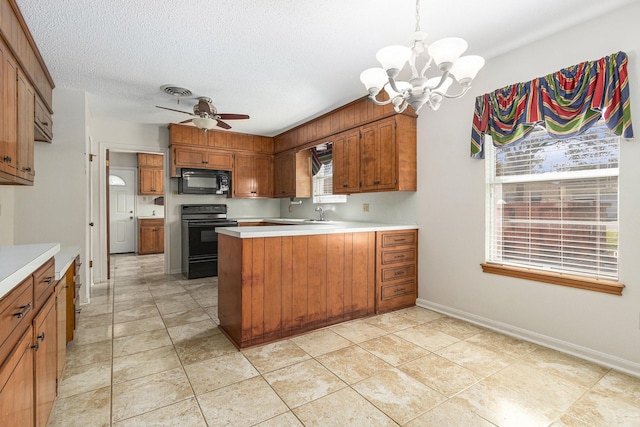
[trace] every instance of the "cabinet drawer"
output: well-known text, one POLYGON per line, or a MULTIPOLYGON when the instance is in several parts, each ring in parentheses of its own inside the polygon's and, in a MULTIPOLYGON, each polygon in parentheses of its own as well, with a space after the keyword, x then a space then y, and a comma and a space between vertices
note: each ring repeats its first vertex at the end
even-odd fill
POLYGON ((382 235, 382 246, 383 248, 399 246, 408 245, 415 245, 416 241, 416 233, 413 231, 409 232, 403 233, 386 233, 382 235))
POLYGON ((34 299, 36 312, 40 309, 49 296, 53 291, 55 283, 54 276, 54 258, 52 258, 35 271, 33 275, 34 279, 34 299))
POLYGON ((156 219, 141 219, 140 222, 140 227, 163 227, 164 225, 164 220, 163 218, 160 218, 156 219))
POLYGON ((406 262, 415 262, 415 254, 416 252, 414 248, 399 250, 391 251, 386 251, 382 252, 381 257, 381 261, 382 265, 386 265, 390 264, 406 262))
POLYGON ((382 269, 382 273, 381 278, 383 282, 394 281, 394 280, 405 279, 410 277, 415 279, 415 265, 411 264, 412 265, 400 266, 402 267, 386 268, 382 269))
POLYGON ((408 295, 415 295, 415 281, 414 280, 406 282, 390 285, 383 285, 381 288, 381 299, 386 300, 408 295))
POLYGON ((30 324, 33 317, 33 280, 31 275, 17 286, 0 301, 0 365, 17 341, 18 337, 27 327, 30 324))

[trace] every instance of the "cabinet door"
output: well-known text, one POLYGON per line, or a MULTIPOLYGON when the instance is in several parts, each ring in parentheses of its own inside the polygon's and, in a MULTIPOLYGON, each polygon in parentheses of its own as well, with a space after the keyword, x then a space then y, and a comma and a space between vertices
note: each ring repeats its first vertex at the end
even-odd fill
POLYGON ((16 173, 17 122, 18 111, 17 96, 17 68, 16 63, 5 44, 0 40, 0 144, 0 171, 4 172, 14 177, 16 173))
POLYGON ((24 74, 19 71, 17 84, 18 86, 18 134, 16 170, 17 176, 24 179, 29 182, 33 183, 35 173, 34 166, 34 125, 35 103, 35 95, 34 90, 24 74))
POLYGON ((236 154, 234 162, 233 179, 232 185, 233 187, 233 197, 255 197, 255 181, 253 167, 253 156, 236 154))
POLYGON ((163 253, 164 251, 164 226, 158 226, 160 227, 156 227, 156 252, 159 253, 163 253))
POLYGON ((232 170, 233 162, 233 155, 227 152, 209 151, 206 158, 206 168, 213 169, 224 170, 228 171, 232 170))
POLYGON ((57 342, 56 338, 57 326, 57 320, 55 306, 55 297, 52 295, 44 305, 40 311, 34 318, 34 342, 37 346, 34 355, 35 389, 35 406, 36 410, 35 423, 36 427, 46 427, 56 396, 57 358, 57 342))
POLYGON ((273 169, 273 156, 255 156, 254 159, 255 191, 255 196, 260 197, 273 197, 274 186, 273 185, 274 174, 273 169))
POLYGON ((163 169, 149 168, 144 167, 139 169, 139 195, 161 195, 164 193, 163 188, 163 169))
POLYGON ((279 154, 274 159, 274 197, 295 197, 295 170, 296 166, 295 161, 295 152, 292 151, 279 154))
POLYGON ((389 119, 362 128, 362 136, 360 144, 360 159, 361 191, 372 191, 392 189, 395 187, 396 177, 395 123, 394 119, 389 119))
POLYGON ((173 124, 170 127, 170 144, 183 144, 193 146, 198 146, 207 147, 207 137, 205 132, 193 126, 173 124))
POLYGON ((207 163, 207 158, 206 160, 207 153, 206 151, 194 150, 187 147, 174 147, 173 153, 174 155, 173 162, 176 167, 180 168, 184 167, 189 168, 204 168, 207 163))
POLYGON ((13 352, 4 363, 0 369, 0 413, 3 425, 10 426, 32 427, 34 422, 34 358, 31 346, 33 331, 31 325, 18 343, 13 352))
POLYGON ((66 296, 66 275, 58 281, 55 292, 56 306, 56 321, 57 325, 56 329, 57 355, 57 384, 61 383, 66 357, 66 323, 67 319, 66 296))
POLYGON ((163 155, 157 154, 137 153, 138 164, 138 168, 139 167, 163 168, 163 155))
POLYGON ((336 136, 333 140, 333 194, 346 194, 355 193, 360 191, 359 154, 360 130, 355 130, 342 133, 336 136))
POLYGON ((140 235, 139 244, 139 254, 148 254, 153 253, 156 247, 156 234, 155 227, 149 226, 140 226, 139 237, 140 235))

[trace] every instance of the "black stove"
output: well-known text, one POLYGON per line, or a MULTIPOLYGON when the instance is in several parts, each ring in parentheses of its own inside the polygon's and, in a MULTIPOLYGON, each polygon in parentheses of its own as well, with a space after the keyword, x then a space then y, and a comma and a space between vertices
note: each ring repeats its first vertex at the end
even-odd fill
POLYGON ((227 219, 227 204, 186 204, 181 206, 182 232, 182 272, 189 279, 214 276, 218 275, 218 235, 214 230, 218 227, 237 227, 237 221, 227 219))

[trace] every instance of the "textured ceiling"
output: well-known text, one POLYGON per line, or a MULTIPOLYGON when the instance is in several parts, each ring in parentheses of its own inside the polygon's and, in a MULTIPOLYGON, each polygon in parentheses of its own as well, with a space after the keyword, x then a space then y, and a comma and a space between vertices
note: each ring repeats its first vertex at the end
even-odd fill
MULTIPOLYGON (((106 0, 16 0, 57 86, 87 91, 92 116, 163 125, 184 120, 190 116, 155 109, 159 105, 191 111, 194 99, 182 99, 179 106, 176 98, 161 92, 160 85, 171 84, 188 88, 196 95, 211 97, 219 112, 249 114, 251 120, 230 122, 235 131, 272 135, 366 94, 358 76, 362 70, 376 65, 375 54, 380 48, 392 44, 409 44, 409 37, 415 26, 415 0, 269 0, 106 0)), ((469 42, 469 53, 491 57, 636 0, 453 0, 443 1, 421 0, 421 26, 431 41, 448 36, 461 36, 469 42)))

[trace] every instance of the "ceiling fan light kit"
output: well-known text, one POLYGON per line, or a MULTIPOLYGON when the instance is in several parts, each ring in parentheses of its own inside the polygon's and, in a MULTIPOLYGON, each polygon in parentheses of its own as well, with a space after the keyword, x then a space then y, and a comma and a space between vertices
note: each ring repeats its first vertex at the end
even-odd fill
MULTIPOLYGON (((250 117, 245 114, 228 114, 218 113, 216 108, 214 107, 210 98, 206 97, 200 97, 197 104, 193 108, 193 113, 160 106, 155 106, 158 108, 190 115, 194 117, 179 123, 187 123, 191 122, 197 127, 205 131, 218 127, 225 129, 231 129, 231 126, 222 120, 232 120, 249 119, 250 117)), ((166 85, 161 88, 168 93, 167 88, 173 87, 170 85, 166 85)), ((173 95, 180 96, 177 92, 173 95)), ((184 92, 178 91, 180 93, 184 92)))
POLYGON ((470 89, 472 81, 486 61, 481 57, 476 55, 460 56, 467 50, 467 41, 454 37, 441 39, 429 45, 426 43, 427 33, 420 31, 420 0, 416 0, 416 29, 412 36, 413 43, 411 47, 403 46, 389 46, 379 50, 376 56, 382 68, 369 68, 361 73, 360 79, 366 88, 372 101, 378 105, 393 103, 395 112, 402 113, 410 104, 416 113, 425 104, 436 111, 444 98, 460 98, 470 89), (407 81, 397 80, 398 75, 408 62, 412 77, 407 81), (448 95, 447 91, 453 82, 454 78, 460 86, 460 92, 448 95), (433 65, 439 70, 440 76, 428 77, 427 72, 433 65), (377 96, 383 88, 390 99, 383 101, 378 101, 377 96), (425 63, 420 70, 418 67, 418 62, 425 63))

